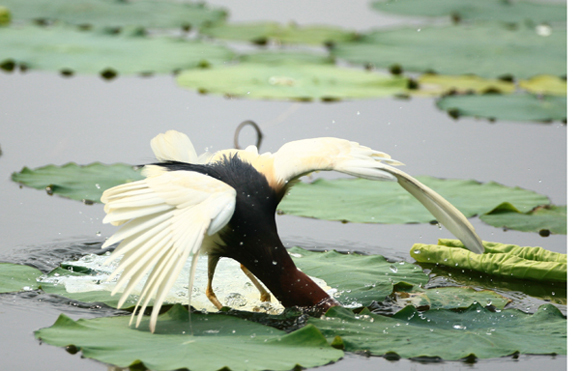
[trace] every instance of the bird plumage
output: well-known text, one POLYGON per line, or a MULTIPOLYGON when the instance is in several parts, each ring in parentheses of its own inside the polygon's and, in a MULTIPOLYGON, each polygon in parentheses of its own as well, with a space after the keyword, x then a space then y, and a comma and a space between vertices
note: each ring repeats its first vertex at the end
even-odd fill
MULTIPOLYGON (((121 273, 114 292, 125 290, 118 306, 123 304, 131 291, 146 273, 150 273, 134 312, 138 313, 137 327, 150 300, 155 299, 149 327, 154 332, 157 316, 163 301, 189 256, 193 254, 194 260, 190 273, 190 290, 194 279, 195 263, 200 253, 209 254, 209 280, 207 296, 215 304, 221 306, 211 287, 211 280, 219 257, 229 257, 237 260, 251 279, 253 274, 286 306, 319 306, 323 309, 338 304, 296 267, 282 244, 276 230, 275 211, 278 204, 294 180, 307 173, 320 170, 334 170, 358 177, 376 180, 395 180, 421 202, 435 217, 470 249, 479 253, 483 252, 482 243, 465 216, 438 194, 409 175, 394 167, 402 164, 386 154, 347 140, 332 138, 305 139, 284 144, 276 153, 259 154, 256 147, 251 146, 243 150, 224 150, 198 157, 189 137, 173 130, 155 137, 150 143, 159 163, 145 166, 143 172, 145 179, 117 186, 105 191, 102 198, 107 214, 103 222, 122 226, 102 247, 121 242, 111 256, 110 260, 123 256, 120 265, 111 276, 121 273)), ((263 299, 268 297, 258 283, 263 299)))

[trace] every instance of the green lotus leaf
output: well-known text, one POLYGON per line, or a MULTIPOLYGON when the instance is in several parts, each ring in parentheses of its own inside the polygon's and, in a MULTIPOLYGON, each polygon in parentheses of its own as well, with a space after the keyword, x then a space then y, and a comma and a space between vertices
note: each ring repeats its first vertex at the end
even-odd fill
POLYGON ((528 94, 500 95, 494 94, 487 95, 449 96, 441 99, 436 103, 440 109, 445 110, 453 117, 466 116, 471 116, 487 118, 492 120, 513 121, 534 121, 547 122, 555 120, 566 120, 567 116, 567 97, 546 96, 538 97, 528 94))
POLYGON ((549 304, 543 305, 532 315, 513 309, 491 312, 478 304, 474 304, 466 310, 460 312, 443 309, 420 312, 410 305, 397 313, 391 318, 367 312, 355 314, 345 308, 332 307, 322 319, 310 318, 307 322, 316 326, 330 341, 339 337, 344 345, 344 350, 351 352, 367 352, 373 355, 385 355, 387 358, 395 353, 404 358, 425 357, 434 357, 446 360, 457 360, 471 356, 484 359, 510 355, 515 353, 534 354, 566 354, 567 320, 557 308, 549 304))
POLYGON ((493 210, 485 214, 480 217, 484 222, 493 226, 510 229, 528 232, 567 234, 567 206, 543 205, 525 213, 520 211, 508 202, 500 205, 493 210))
POLYGON ((9 24, 11 22, 11 18, 12 18, 10 10, 4 6, 0 6, 0 26, 9 24))
POLYGON ((20 172, 12 174, 12 180, 19 183, 37 189, 46 190, 49 195, 55 194, 75 200, 81 200, 87 202, 99 202, 103 191, 114 186, 125 183, 138 180, 143 179, 140 171, 135 169, 131 166, 124 164, 117 164, 107 165, 98 162, 87 165, 78 165, 74 163, 69 163, 62 166, 50 165, 35 169, 31 169, 24 167, 20 172))
POLYGON ((29 266, 9 263, 0 263, 0 293, 5 293, 14 292, 35 290, 39 288, 39 285, 35 279, 43 273, 35 268, 29 266))
MULTIPOLYGON (((328 220, 336 220, 367 223, 426 223, 432 221, 433 217, 415 198, 394 182, 383 182, 360 179, 344 179, 330 180, 320 179, 310 183, 297 183, 279 205, 280 212, 289 214, 328 220)), ((550 203, 546 197, 533 192, 516 187, 512 188, 493 182, 483 184, 472 180, 437 179, 432 177, 419 176, 416 178, 440 194, 455 206, 468 217, 484 214, 503 202, 510 202, 522 210, 528 211, 539 205, 550 203)))
POLYGON ((440 239, 436 245, 417 243, 413 245, 410 252, 412 257, 419 262, 443 265, 460 269, 468 269, 502 277, 534 280, 546 282, 567 282, 567 255, 549 251, 539 247, 522 247, 514 245, 491 242, 484 242, 485 253, 481 254, 474 253, 466 249, 459 240, 440 239))
POLYGON ((257 23, 242 23, 238 24, 224 23, 215 26, 201 28, 200 33, 215 38, 231 40, 252 42, 258 44, 274 43, 277 44, 321 44, 340 41, 349 41, 354 40, 358 35, 354 32, 346 31, 340 27, 322 26, 299 26, 295 24, 290 24, 285 26, 274 22, 259 22, 257 23))
POLYGON ((556 76, 546 75, 538 75, 540 76, 535 76, 528 80, 523 80, 519 82, 519 86, 527 91, 535 94, 552 95, 567 95, 567 82, 566 80, 556 76))
POLYGON ((226 66, 203 69, 182 71, 177 77, 177 83, 183 87, 205 93, 223 94, 231 96, 255 99, 293 100, 306 101, 315 100, 332 101, 344 99, 351 99, 390 96, 404 92, 407 85, 407 80, 401 77, 393 77, 378 73, 338 67, 332 65, 310 64, 297 64, 271 65, 259 63, 243 63, 233 66, 226 66))
POLYGON ((239 57, 239 60, 244 63, 253 63, 273 65, 298 64, 334 64, 334 59, 324 53, 324 55, 311 53, 291 51, 263 51, 243 55, 239 57))
POLYGON ((367 306, 373 301, 382 301, 393 292, 393 285, 400 283, 411 285, 423 285, 427 283, 429 277, 418 266, 405 262, 390 263, 383 256, 375 255, 342 254, 335 251, 315 252, 296 247, 292 247, 289 251, 296 265, 303 271, 309 275, 323 279, 331 287, 337 290, 333 295, 341 304, 351 307, 367 306))
POLYGON ((497 93, 512 93, 515 89, 515 84, 497 79, 486 79, 473 75, 452 76, 432 74, 424 74, 418 78, 419 90, 412 90, 411 93, 417 95, 426 95, 437 96, 452 93, 462 94, 475 93, 479 94, 492 92, 497 93))
POLYGON ((165 0, 141 0, 137 1, 115 0, 77 0, 73 1, 63 0, 2 0, 3 5, 7 6, 12 10, 14 19, 25 20, 63 21, 77 25, 86 25, 108 27, 138 26, 149 28, 162 28, 197 27, 222 21, 226 18, 227 14, 223 9, 209 8, 201 2, 196 3, 165 0))
POLYGON ((560 4, 519 1, 491 0, 443 0, 435 2, 428 0, 383 0, 372 3, 372 7, 377 10, 389 13, 413 16, 428 16, 433 17, 450 16, 457 20, 478 20, 512 22, 530 21, 535 23, 550 22, 566 22, 566 5, 560 4))
POLYGON ((171 73, 179 69, 192 68, 213 63, 220 63, 232 59, 234 53, 224 47, 202 42, 160 37, 109 35, 101 32, 79 31, 72 28, 60 26, 46 27, 26 26, 22 27, 0 27, 0 64, 10 63, 25 66, 30 69, 61 71, 65 73, 99 73, 104 75, 151 73, 171 73))
POLYGON ((404 70, 414 72, 433 72, 449 75, 475 74, 485 78, 496 78, 507 75, 520 79, 527 78, 541 74, 549 74, 561 76, 566 74, 566 32, 562 29, 554 29, 548 36, 541 36, 534 30, 521 25, 514 28, 507 28, 501 24, 486 24, 397 29, 393 30, 377 30, 361 37, 357 42, 337 43, 332 50, 333 55, 353 63, 388 68, 395 65, 401 66, 404 70))
POLYGON ((186 369, 203 371, 229 369, 234 370, 291 370, 296 367, 314 367, 336 361, 342 357, 343 351, 332 348, 320 332, 314 326, 307 326, 290 334, 286 334, 282 331, 249 321, 221 314, 188 313, 182 306, 176 305, 168 312, 160 316, 154 334, 148 332, 148 317, 144 318, 144 323, 137 329, 128 326, 129 318, 125 316, 90 319, 82 319, 75 321, 62 314, 53 326, 36 331, 34 336, 49 344, 63 347, 72 345, 83 352, 83 356, 121 367, 128 367, 141 362, 147 369, 162 370, 186 369))
POLYGON ((418 308, 439 309, 466 309, 476 302, 483 306, 491 305, 502 310, 511 300, 491 290, 481 290, 477 291, 469 287, 441 287, 426 289, 414 286, 410 292, 399 292, 397 296, 397 303, 405 305, 412 305, 418 308))

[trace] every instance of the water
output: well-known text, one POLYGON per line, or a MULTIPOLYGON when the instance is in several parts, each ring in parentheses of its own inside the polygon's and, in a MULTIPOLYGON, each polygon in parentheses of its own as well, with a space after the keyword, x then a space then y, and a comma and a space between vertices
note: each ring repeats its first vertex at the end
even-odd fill
MULTIPOLYGON (((287 141, 318 136, 333 136, 347 138, 388 153, 406 164, 405 170, 411 174, 498 182, 510 186, 518 186, 547 195, 554 204, 566 204, 566 147, 567 127, 559 123, 543 124, 495 122, 465 118, 456 121, 436 109, 432 99, 381 99, 332 103, 301 103, 234 100, 216 96, 203 96, 177 88, 171 76, 122 77, 109 82, 93 76, 62 77, 54 73, 31 72, 7 74, 0 72, 0 206, 0 261, 26 261, 46 272, 65 258, 72 259, 95 250, 115 229, 102 223, 102 205, 88 205, 48 195, 44 192, 20 188, 9 180, 10 173, 25 166, 34 167, 72 161, 82 164, 94 162, 143 164, 154 160, 148 141, 160 132, 175 129, 189 134, 196 148, 215 150, 232 147, 234 130, 240 122, 249 119, 259 123, 265 135, 261 151, 274 151, 287 141)), ((64 313, 74 319, 114 314, 115 310, 81 305, 47 295, 28 292, 0 296, 1 349, 0 368, 8 370, 107 370, 103 364, 66 353, 63 349, 41 344, 33 338, 33 331, 53 324, 59 314, 64 313)), ((415 242, 434 242, 439 238, 453 237, 445 230, 433 225, 377 225, 345 224, 286 216, 278 216, 279 232, 286 245, 381 254, 391 259, 411 261, 409 250, 415 242)), ((222 0, 209 3, 228 5, 233 21, 266 20, 305 23, 330 23, 361 30, 384 25, 394 20, 369 10, 364 2, 344 1, 235 2, 222 0)), ((388 367, 400 370, 565 370, 565 356, 526 356, 466 362, 428 362, 402 359, 395 361, 346 353, 342 362, 322 367, 324 371, 360 369, 383 370, 388 367)), ((566 253, 566 236, 546 236, 491 228, 474 218, 473 224, 483 239, 545 248, 566 253)), ((253 133, 248 133, 244 146, 254 139, 253 133)), ((534 303, 524 303, 534 312, 534 303)))

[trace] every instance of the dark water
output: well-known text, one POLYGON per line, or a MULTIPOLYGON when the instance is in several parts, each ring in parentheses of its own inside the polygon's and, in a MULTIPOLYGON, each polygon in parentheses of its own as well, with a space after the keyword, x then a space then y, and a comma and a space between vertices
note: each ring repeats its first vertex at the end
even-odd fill
MULTIPOLYGON (((89 206, 29 189, 21 189, 9 179, 10 173, 25 166, 34 167, 50 164, 104 162, 145 163, 153 160, 148 141, 158 133, 172 128, 187 133, 198 150, 216 150, 232 147, 234 128, 242 121, 251 119, 260 124, 265 135, 262 151, 274 151, 286 141, 317 136, 333 136, 347 138, 386 152, 406 164, 405 170, 411 174, 498 182, 510 186, 517 186, 547 195, 556 204, 566 204, 566 149, 567 127, 561 123, 543 124, 486 121, 466 118, 456 121, 436 109, 432 99, 383 99, 343 102, 330 104, 250 101, 226 99, 218 96, 203 96, 178 88, 171 77, 161 76, 148 78, 124 77, 108 82, 93 76, 61 77, 54 73, 35 72, 6 74, 0 72, 0 203, 0 260, 31 263, 46 271, 63 258, 94 251, 114 229, 101 223, 104 214, 100 205, 89 206)), ((29 293, 0 295, 0 370, 106 370, 106 365, 66 353, 63 349, 40 344, 33 337, 33 331, 51 325, 62 312, 75 319, 114 314, 113 310, 82 305, 43 294, 29 293)), ((280 215, 278 219, 280 233, 286 245, 380 254, 390 258, 411 261, 409 250, 414 242, 434 242, 439 238, 452 238, 448 232, 432 225, 377 225, 345 224, 280 215)), ((233 21, 268 20, 334 24, 361 30, 395 21, 367 9, 363 1, 294 1, 278 2, 248 1, 242 2, 214 1, 228 6, 233 21)), ((473 364, 458 362, 424 363, 409 360, 389 361, 382 358, 347 354, 341 362, 321 368, 325 370, 379 369, 416 370, 566 370, 567 356, 525 356, 478 361, 473 364)), ((474 226, 484 240, 543 247, 556 252, 567 252, 566 236, 553 235, 549 237, 492 228, 475 219, 474 226)), ((514 298, 516 307, 533 311, 543 300, 523 296, 514 298)), ((254 140, 249 129, 241 136, 244 146, 254 140)), ((501 284, 483 280, 476 285, 501 288, 501 284)))

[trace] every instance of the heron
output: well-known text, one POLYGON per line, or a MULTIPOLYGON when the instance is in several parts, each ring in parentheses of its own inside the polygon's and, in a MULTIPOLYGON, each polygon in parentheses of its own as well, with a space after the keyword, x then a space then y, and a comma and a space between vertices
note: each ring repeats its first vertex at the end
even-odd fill
POLYGON ((138 327, 149 303, 154 300, 149 323, 149 330, 154 333, 161 306, 189 257, 193 256, 189 276, 189 293, 190 297, 199 254, 208 255, 208 281, 206 296, 219 310, 223 307, 212 288, 213 276, 220 258, 227 257, 235 260, 258 290, 262 301, 270 301, 272 294, 285 307, 313 308, 323 313, 329 308, 340 304, 304 273, 297 268, 278 235, 275 218, 278 204, 300 177, 315 171, 336 171, 357 177, 380 181, 395 181, 425 206, 428 211, 469 249, 477 253, 484 251, 481 240, 466 217, 439 194, 395 166, 403 165, 386 154, 344 139, 325 137, 299 140, 286 143, 275 153, 259 153, 256 145, 242 149, 229 149, 198 155, 188 135, 170 129, 152 139, 151 146, 158 162, 141 167, 145 179, 119 185, 106 190, 101 197, 106 215, 102 222, 121 227, 103 244, 103 249, 119 243, 109 258, 109 262, 122 256, 119 264, 109 277, 119 276, 111 295, 123 291, 117 306, 122 306, 138 283, 149 273, 131 317, 138 327))

